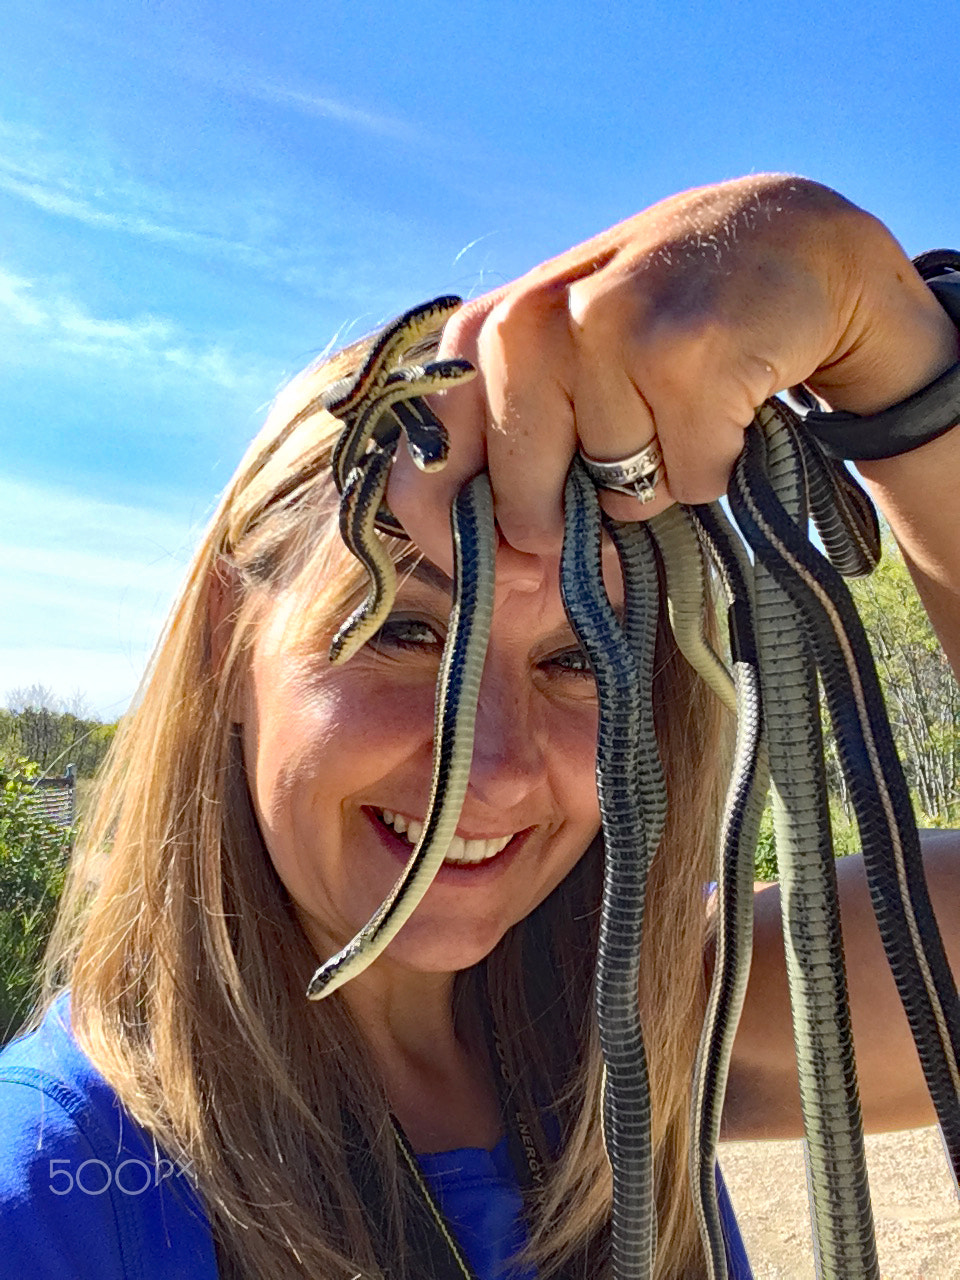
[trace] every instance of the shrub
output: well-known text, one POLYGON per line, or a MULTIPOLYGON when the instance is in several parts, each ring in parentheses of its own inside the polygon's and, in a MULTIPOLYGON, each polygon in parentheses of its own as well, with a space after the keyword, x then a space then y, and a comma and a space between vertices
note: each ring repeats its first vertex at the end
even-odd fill
POLYGON ((39 774, 37 765, 20 758, 10 765, 0 767, 0 1044, 12 1035, 27 1013, 36 992, 40 961, 51 929, 64 880, 72 832, 46 820, 36 801, 32 780, 39 774))

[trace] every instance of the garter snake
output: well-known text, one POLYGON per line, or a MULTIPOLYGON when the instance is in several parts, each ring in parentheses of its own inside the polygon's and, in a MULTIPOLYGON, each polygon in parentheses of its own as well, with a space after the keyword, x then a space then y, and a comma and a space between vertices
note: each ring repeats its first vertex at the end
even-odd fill
MULTIPOLYGON (((750 430, 731 482, 730 504, 757 561, 757 578, 718 508, 695 508, 639 526, 608 525, 625 570, 626 616, 622 626, 606 600, 600 569, 601 516, 592 483, 575 459, 567 480, 561 584, 566 610, 594 669, 599 695, 598 781, 606 850, 603 916, 598 961, 597 1014, 605 1060, 604 1133, 614 1172, 613 1249, 615 1280, 643 1280, 651 1275, 657 1245, 646 1063, 637 1005, 637 971, 647 868, 660 840, 665 803, 650 710, 653 635, 659 591, 651 532, 665 564, 668 597, 680 648, 725 702, 736 705, 742 723, 725 824, 720 869, 718 958, 694 1087, 692 1180, 710 1276, 727 1274, 712 1170, 726 1071, 749 966, 754 840, 767 766, 760 724, 779 725, 770 756, 779 795, 792 805, 790 749, 782 729, 797 713, 777 709, 776 685, 789 685, 769 617, 790 600, 789 627, 804 638, 798 665, 809 720, 812 662, 819 669, 853 795, 876 914, 954 1167, 960 1166, 960 1013, 923 879, 915 827, 865 639, 841 579, 807 540, 801 499, 779 497, 767 478, 766 441, 788 457, 782 491, 810 487, 815 505, 833 513, 846 488, 783 405, 769 401, 750 430), (690 530, 716 563, 730 599, 735 681, 692 623, 697 587, 683 599, 685 577, 704 573, 698 549, 691 551, 690 530)), ((828 836, 818 829, 810 856, 805 832, 781 823, 788 883, 786 927, 797 937, 813 921, 813 942, 798 945, 791 980, 818 1244, 818 1270, 831 1280, 878 1276, 862 1163, 862 1145, 828 836), (823 1054, 840 1067, 842 1119, 837 1130, 837 1093, 823 1054), (809 980, 817 966, 826 970, 826 983, 809 980)), ((424 895, 455 834, 470 768, 473 717, 489 626, 495 538, 489 481, 482 473, 464 486, 452 510, 457 589, 438 682, 434 777, 423 833, 395 890, 355 939, 317 970, 307 992, 322 999, 360 972, 388 945, 424 895)), ((403 367, 399 360, 420 334, 450 313, 455 301, 446 297, 407 314, 376 340, 359 372, 330 389, 318 404, 345 422, 333 459, 345 539, 368 569, 371 592, 334 640, 330 660, 343 661, 377 629, 391 607, 395 576, 374 530, 399 531, 382 500, 402 426, 420 432, 428 459, 443 455, 442 428, 419 397, 422 391, 471 376, 465 361, 403 367)), ((861 567, 870 542, 842 503, 821 534, 826 545, 861 567)))

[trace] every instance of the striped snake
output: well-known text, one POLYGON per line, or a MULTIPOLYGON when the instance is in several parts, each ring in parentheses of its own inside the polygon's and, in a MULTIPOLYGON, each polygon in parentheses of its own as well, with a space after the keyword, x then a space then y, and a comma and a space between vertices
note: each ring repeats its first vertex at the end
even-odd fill
MULTIPOLYGON (((716 1148, 726 1080, 751 957, 754 848, 769 777, 773 785, 776 834, 819 1275, 832 1280, 879 1279, 844 974, 816 692, 819 671, 860 829, 866 870, 882 939, 909 1020, 954 1171, 960 1167, 960 1008, 926 889, 911 806, 863 630, 839 573, 869 572, 879 551, 870 503, 844 470, 826 460, 787 405, 772 399, 758 412, 731 480, 728 500, 753 559, 719 505, 671 509, 645 523, 617 523, 602 516, 594 484, 576 458, 567 477, 561 587, 567 615, 595 673, 600 711, 597 772, 605 851, 605 876, 595 1004, 605 1062, 604 1135, 613 1171, 612 1251, 614 1280, 643 1280, 652 1274, 657 1240, 647 1068, 637 1000, 639 955, 647 870, 661 840, 666 804, 652 714, 653 651, 661 577, 679 650, 738 718, 737 745, 718 852, 716 962, 692 1089, 691 1179, 710 1280, 727 1276, 715 1181, 716 1148), (704 637, 704 578, 712 564, 729 606, 732 672, 704 637), (600 550, 604 526, 617 548, 625 582, 625 617, 618 620, 603 587, 600 550), (812 507, 829 560, 807 540, 807 503, 812 507)), ((404 356, 428 331, 436 331, 460 301, 443 297, 403 315, 375 339, 360 370, 327 391, 322 406, 345 423, 332 457, 344 540, 368 570, 369 593, 331 642, 331 662, 343 662, 377 631, 392 607, 397 573, 375 532, 404 533, 383 502, 390 468, 402 435, 417 466, 429 471, 446 461, 446 435, 421 396, 474 376, 465 360, 404 365, 404 356)), ((495 536, 489 479, 482 473, 466 483, 454 503, 455 596, 438 678, 433 780, 423 832, 391 894, 357 936, 315 972, 306 995, 323 999, 359 973, 387 947, 428 890, 455 834, 469 776, 475 712, 492 611, 495 536)))

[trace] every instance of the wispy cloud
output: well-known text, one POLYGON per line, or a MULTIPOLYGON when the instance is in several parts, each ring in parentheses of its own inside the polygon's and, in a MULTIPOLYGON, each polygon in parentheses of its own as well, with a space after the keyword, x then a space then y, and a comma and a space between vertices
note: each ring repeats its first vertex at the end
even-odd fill
POLYGON ((183 200, 176 201, 161 188, 135 181, 95 148, 63 150, 37 129, 0 120, 0 190, 27 202, 45 212, 73 220, 93 228, 116 231, 212 255, 233 258, 255 267, 264 267, 270 259, 256 245, 224 235, 208 228, 191 226, 183 214, 183 200))
MULTIPOLYGON (((413 145, 425 140, 426 136, 422 130, 400 118, 371 112, 348 104, 335 98, 322 95, 307 89, 293 87, 257 77, 236 69, 229 76, 229 86, 237 94, 291 108, 305 115, 335 121, 348 127, 413 145)), ((219 78, 222 82, 226 78, 221 74, 219 78)))
MULTIPOLYGON (((6 533, 3 540, 12 559, 0 559, 0 563, 18 563, 24 555, 40 554, 61 557, 61 569, 68 564, 75 578, 110 585, 132 580, 127 571, 135 565, 149 577, 156 566, 162 566, 165 575, 171 563, 183 567, 207 514, 186 509, 178 512, 95 498, 64 484, 46 484, 0 476, 0 507, 5 513, 4 530, 16 530, 16 538, 6 533)), ((38 571, 50 572, 52 560, 38 562, 38 571)), ((4 611, 3 617, 10 626, 10 611, 4 611)))
MULTIPOLYGON (((177 29, 175 51, 154 45, 150 48, 138 47, 137 57, 164 66, 168 72, 208 87, 213 86, 230 94, 289 108, 305 116, 331 121, 346 128, 408 144, 418 144, 428 139, 429 133, 406 118, 382 111, 332 90, 329 84, 310 83, 301 76, 290 76, 262 59, 232 57, 222 43, 214 44, 195 29, 185 32, 182 26, 177 29)), ((98 42, 104 38, 98 32, 98 42)))
POLYGON ((222 345, 193 339, 171 320, 148 314, 126 318, 98 317, 73 298, 43 280, 32 280, 0 267, 0 332, 8 337, 0 354, 0 364, 23 364, 39 358, 48 364, 51 354, 79 356, 113 365, 148 366, 154 374, 165 369, 233 391, 256 396, 272 377, 261 361, 234 353, 222 345))
MULTIPOLYGON (((65 145, 34 127, 0 119, 0 192, 47 214, 107 233, 128 236, 211 262, 223 261, 316 300, 323 299, 378 313, 392 293, 387 269, 392 262, 401 276, 406 255, 393 254, 389 247, 411 244, 411 232, 398 212, 366 207, 337 186, 335 176, 291 173, 281 180, 275 171, 246 177, 243 189, 207 189, 194 175, 165 185, 139 178, 132 158, 124 157, 110 141, 93 137, 65 145)), ((374 115, 333 100, 230 73, 230 85, 246 96, 295 105, 299 110, 364 124, 367 129, 412 140, 415 134, 401 121, 374 115)))
POLYGON ((136 213, 114 211, 99 206, 84 193, 73 193, 59 188, 55 177, 49 175, 44 179, 28 177, 18 172, 15 165, 0 156, 0 190, 23 199, 43 211, 80 222, 90 227, 120 231, 147 239, 214 255, 240 259, 254 266, 263 266, 269 260, 252 246, 215 235, 157 222, 136 213))

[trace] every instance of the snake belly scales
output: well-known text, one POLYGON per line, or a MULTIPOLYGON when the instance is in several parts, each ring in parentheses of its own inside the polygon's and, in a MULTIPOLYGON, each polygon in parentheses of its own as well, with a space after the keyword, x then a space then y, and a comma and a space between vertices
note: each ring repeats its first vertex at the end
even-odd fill
MULTIPOLYGON (((653 1275, 657 1244, 649 1088, 638 1002, 638 972, 646 878, 663 830, 667 800, 652 725, 653 652, 662 577, 674 636, 681 653, 737 718, 737 739, 718 853, 714 971, 692 1086, 690 1178, 709 1277, 721 1280, 728 1275, 715 1182, 716 1147, 732 1045, 750 971, 754 849, 768 785, 772 781, 776 842, 808 1164, 817 1274, 828 1280, 879 1280, 844 972, 816 683, 819 672, 859 825, 869 886, 887 956, 913 1033, 956 1180, 960 1159, 960 1009, 924 880, 913 814, 863 630, 840 576, 868 573, 880 554, 876 518, 867 498, 842 468, 824 458, 785 404, 771 399, 757 414, 730 483, 729 502, 753 561, 720 506, 674 507, 644 523, 617 523, 602 515, 593 482, 575 458, 566 481, 561 586, 565 609, 596 677, 599 707, 597 775, 606 858, 595 998, 605 1069, 603 1131, 613 1173, 612 1280, 645 1280, 653 1275), (712 564, 727 601, 732 672, 705 636, 704 580, 712 564), (616 545, 625 584, 625 613, 621 622, 606 596, 600 569, 603 529, 616 545), (809 503, 829 560, 807 538, 809 503)), ((359 370, 326 390, 306 411, 326 410, 344 423, 331 457, 344 541, 368 571, 369 594, 333 637, 331 662, 344 662, 376 632, 392 608, 397 572, 376 531, 406 536, 384 502, 390 467, 402 436, 417 467, 433 471, 446 462, 446 431, 421 397, 474 376, 467 361, 404 362, 409 352, 439 330, 461 300, 444 296, 407 312, 374 339, 359 370)), ((415 910, 444 859, 457 827, 469 776, 476 707, 492 612, 495 534, 490 483, 484 473, 465 483, 452 508, 456 590, 437 684, 433 778, 424 828, 401 879, 367 925, 312 976, 306 995, 324 999, 374 961, 415 910)))

